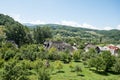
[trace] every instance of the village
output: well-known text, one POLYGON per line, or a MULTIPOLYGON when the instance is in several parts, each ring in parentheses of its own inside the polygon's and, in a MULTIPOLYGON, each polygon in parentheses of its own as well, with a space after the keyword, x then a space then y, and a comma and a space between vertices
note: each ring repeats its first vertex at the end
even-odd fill
MULTIPOLYGON (((88 50, 91 49, 91 48, 96 50, 96 52, 100 54, 102 51, 110 51, 111 55, 117 56, 118 54, 119 49, 120 51, 120 45, 115 45, 111 44, 104 46, 98 46, 91 43, 85 43, 84 51, 86 52, 90 51, 88 50)), ((46 49, 49 49, 53 47, 57 48, 58 52, 59 51, 69 50, 70 52, 74 52, 72 51, 77 50, 77 49, 76 45, 77 46, 74 42, 74 44, 72 47, 70 44, 60 41, 48 41, 44 42, 44 45, 46 49)))

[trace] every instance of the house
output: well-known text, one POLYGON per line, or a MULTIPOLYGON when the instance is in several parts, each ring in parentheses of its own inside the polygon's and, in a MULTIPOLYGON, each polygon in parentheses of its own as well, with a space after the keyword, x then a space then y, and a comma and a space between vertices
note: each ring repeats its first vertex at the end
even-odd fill
POLYGON ((106 46, 103 47, 99 46, 100 51, 109 51, 109 48, 106 46))
POLYGON ((46 49, 50 49, 50 48, 54 47, 59 51, 63 51, 67 50, 71 52, 73 52, 73 51, 78 49, 74 46, 71 46, 71 45, 62 41, 46 41, 45 40, 44 45, 46 49))
POLYGON ((115 46, 118 47, 120 50, 120 45, 115 46))
POLYGON ((86 47, 84 48, 85 52, 88 52, 90 48, 91 48, 95 49, 97 53, 99 53, 103 51, 110 51, 112 55, 113 55, 117 56, 118 55, 118 51, 120 48, 119 49, 120 46, 114 46, 113 44, 107 45, 109 46, 105 46, 103 47, 94 45, 90 43, 86 44, 86 47))
POLYGON ((99 45, 100 52, 105 51, 110 51, 112 55, 113 55, 117 56, 118 54, 119 47, 112 45, 107 45, 109 46, 100 47, 99 45))
POLYGON ((84 51, 85 49, 85 53, 86 52, 90 51, 88 50, 92 48, 95 49, 97 46, 90 43, 86 43, 85 46, 84 51))
POLYGON ((108 46, 109 50, 113 56, 114 55, 117 56, 118 54, 118 52, 119 48, 115 46, 108 46))

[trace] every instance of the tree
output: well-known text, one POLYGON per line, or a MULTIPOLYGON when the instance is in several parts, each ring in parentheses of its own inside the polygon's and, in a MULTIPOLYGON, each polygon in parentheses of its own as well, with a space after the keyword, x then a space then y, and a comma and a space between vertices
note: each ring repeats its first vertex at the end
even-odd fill
POLYGON ((106 72, 111 70, 111 68, 115 62, 115 57, 111 55, 112 54, 108 51, 105 51, 103 52, 94 58, 91 58, 89 61, 89 66, 91 67, 95 67, 97 71, 101 70, 106 72))
POLYGON ((117 72, 115 73, 120 73, 120 58, 116 58, 114 65, 113 63, 112 71, 117 72))
POLYGON ((8 27, 6 27, 5 33, 6 31, 7 40, 12 41, 14 41, 19 47, 24 44, 27 43, 33 42, 32 41, 30 35, 28 35, 29 33, 29 29, 26 27, 18 23, 12 25, 8 27))
POLYGON ((52 34, 50 28, 45 26, 46 27, 38 27, 34 28, 34 34, 33 32, 34 36, 35 43, 42 43, 46 40, 45 39, 53 37, 52 36, 52 34))
POLYGON ((97 71, 104 70, 105 70, 106 66, 104 61, 102 57, 97 56, 96 58, 93 58, 89 60, 89 67, 95 67, 97 71))
POLYGON ((110 52, 111 51, 104 51, 104 53, 103 51, 101 55, 100 55, 103 59, 105 63, 103 64, 105 64, 105 68, 104 71, 106 71, 106 72, 110 70, 111 70, 111 68, 115 62, 115 56, 112 56, 110 52))
POLYGON ((20 79, 24 77, 24 80, 28 80, 28 78, 26 76, 27 73, 25 68, 24 68, 22 64, 18 63, 18 61, 14 60, 12 60, 6 63, 5 64, 3 70, 2 76, 2 80, 22 80, 20 79))
POLYGON ((81 51, 79 50, 75 51, 74 50, 73 57, 74 61, 79 61, 81 56, 81 51))

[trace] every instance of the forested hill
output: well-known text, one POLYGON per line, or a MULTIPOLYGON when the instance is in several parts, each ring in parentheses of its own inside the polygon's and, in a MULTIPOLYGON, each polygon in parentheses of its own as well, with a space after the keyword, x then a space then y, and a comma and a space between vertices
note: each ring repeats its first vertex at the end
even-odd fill
POLYGON ((89 39, 87 40, 92 39, 102 39, 106 42, 116 43, 120 43, 120 30, 115 29, 111 30, 100 30, 90 29, 78 27, 67 26, 65 25, 51 24, 46 24, 44 25, 40 25, 28 26, 31 28, 35 28, 33 27, 40 26, 41 27, 46 26, 50 27, 53 31, 53 33, 54 35, 59 34, 64 37, 79 37, 83 39, 89 39))
MULTIPOLYGON (((98 38, 99 39, 103 40, 103 42, 116 43, 120 43, 120 30, 97 30, 84 28, 78 27, 74 27, 63 25, 54 24, 38 25, 31 25, 33 24, 26 25, 26 26, 16 21, 11 17, 7 15, 0 14, 0 26, 8 27, 9 28, 8 30, 14 29, 10 27, 16 27, 21 28, 19 29, 25 28, 25 31, 19 34, 23 34, 24 36, 24 33, 29 34, 29 31, 27 31, 28 29, 29 28, 42 27, 46 26, 51 28, 53 36, 57 36, 55 35, 58 34, 63 37, 65 38, 70 37, 78 37, 82 39, 91 40, 96 40, 96 42, 98 38), (28 28, 27 27, 28 25, 28 28)), ((8 33, 9 35, 9 31, 7 31, 8 33)), ((18 42, 17 42, 18 44, 20 43, 18 42)), ((16 29, 18 28, 13 28, 16 29)))

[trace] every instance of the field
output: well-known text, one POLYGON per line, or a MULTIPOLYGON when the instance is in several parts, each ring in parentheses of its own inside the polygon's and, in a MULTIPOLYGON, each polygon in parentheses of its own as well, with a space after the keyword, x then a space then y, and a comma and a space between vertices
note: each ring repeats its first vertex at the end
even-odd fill
MULTIPOLYGON (((82 75, 77 75, 77 73, 75 72, 71 72, 71 69, 69 67, 70 64, 63 64, 63 70, 62 68, 59 72, 55 69, 51 74, 51 80, 120 80, 120 75, 116 74, 108 73, 104 73, 100 72, 102 73, 99 72, 99 73, 95 71, 94 72, 94 68, 93 70, 89 70, 89 68, 84 67, 83 63, 79 62, 73 62, 74 67, 76 65, 80 65, 82 69, 82 72, 78 73, 82 75)), ((37 80, 37 76, 33 75, 28 77, 32 80, 37 80)), ((51 62, 51 64, 54 64, 54 62, 51 62)))

